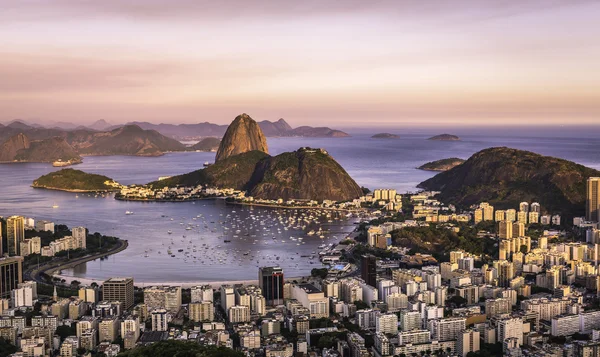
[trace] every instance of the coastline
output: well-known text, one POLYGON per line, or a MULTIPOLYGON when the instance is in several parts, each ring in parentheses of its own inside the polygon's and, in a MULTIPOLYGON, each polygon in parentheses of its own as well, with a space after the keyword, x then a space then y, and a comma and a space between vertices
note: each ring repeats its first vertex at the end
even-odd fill
POLYGON ((117 192, 120 190, 114 189, 104 189, 90 190, 74 189, 70 189, 51 187, 35 185, 31 185, 32 188, 39 189, 43 189, 59 191, 77 193, 88 193, 104 192, 106 193, 117 192))

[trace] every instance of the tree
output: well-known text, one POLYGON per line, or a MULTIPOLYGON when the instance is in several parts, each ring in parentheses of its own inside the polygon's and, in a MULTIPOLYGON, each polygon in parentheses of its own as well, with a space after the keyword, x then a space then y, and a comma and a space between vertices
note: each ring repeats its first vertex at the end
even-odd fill
POLYGON ((77 329, 72 326, 61 325, 56 328, 56 332, 55 333, 60 336, 62 342, 65 338, 69 336, 76 335, 76 330, 77 329))
POLYGON ((0 356, 8 356, 17 352, 18 348, 10 343, 10 342, 0 337, 0 356))

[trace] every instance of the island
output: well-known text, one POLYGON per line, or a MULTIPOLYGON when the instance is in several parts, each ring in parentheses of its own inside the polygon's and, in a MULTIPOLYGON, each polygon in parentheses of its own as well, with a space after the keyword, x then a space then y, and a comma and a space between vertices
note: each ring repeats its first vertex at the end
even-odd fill
POLYGON ((191 146, 190 149, 194 151, 209 152, 216 152, 220 144, 221 139, 214 137, 206 137, 201 140, 197 143, 191 146))
POLYGON ((442 159, 426 163, 418 167, 417 169, 428 171, 446 171, 455 167, 466 161, 459 158, 453 157, 455 158, 450 158, 442 159))
POLYGON ((460 139, 458 136, 449 134, 441 134, 439 135, 438 135, 428 138, 428 140, 443 141, 459 141, 460 139))
POLYGON ((379 133, 372 136, 371 137, 371 138, 382 139, 394 139, 399 138, 399 136, 395 134, 389 133, 379 133))
POLYGON ((106 192, 111 191, 118 191, 121 189, 121 185, 109 177, 101 175, 88 173, 78 170, 67 168, 44 175, 40 177, 33 182, 32 187, 39 188, 72 192, 98 192, 102 191, 106 192))

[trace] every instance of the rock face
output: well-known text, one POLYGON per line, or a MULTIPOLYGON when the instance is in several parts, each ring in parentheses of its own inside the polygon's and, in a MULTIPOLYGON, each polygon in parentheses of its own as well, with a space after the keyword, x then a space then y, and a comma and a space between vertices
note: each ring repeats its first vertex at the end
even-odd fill
POLYGON ((304 148, 297 151, 285 153, 262 160, 258 164, 247 187, 251 195, 258 198, 271 199, 293 199, 346 201, 362 196, 362 190, 340 165, 324 150, 304 148))
POLYGON ((370 138, 383 139, 392 139, 399 138, 399 136, 395 134, 387 133, 379 133, 374 135, 370 138))
POLYGON ((204 151, 208 152, 215 151, 217 150, 220 144, 221 140, 217 138, 213 137, 208 137, 201 140, 197 143, 190 147, 191 150, 198 151, 204 151))
POLYGON ((463 207, 485 201, 495 204, 500 209, 517 207, 520 201, 538 201, 545 212, 582 215, 584 211, 586 196, 586 181, 588 177, 600 176, 600 171, 595 170, 566 160, 544 156, 531 152, 503 147, 484 149, 472 155, 466 162, 447 171, 438 174, 432 178, 420 183, 418 187, 430 190, 441 191, 440 197, 444 202, 456 204, 463 207))
POLYGON ((77 152, 68 144, 64 138, 56 137, 40 140, 30 141, 26 135, 20 133, 10 138, 0 146, 0 162, 39 162, 70 161, 74 163, 81 162, 81 158, 77 152))
POLYGON ((244 113, 235 118, 235 119, 229 126, 222 140, 216 155, 215 162, 225 159, 232 156, 256 150, 261 151, 268 154, 268 149, 266 139, 257 122, 252 119, 251 117, 244 113))
POLYGON ((20 133, 11 137, 0 146, 0 162, 7 162, 14 161, 17 154, 20 150, 24 150, 30 148, 30 139, 24 134, 20 133))
POLYGON ((460 139, 459 137, 454 135, 448 134, 440 134, 442 135, 437 135, 429 138, 428 140, 447 141, 459 141, 460 139))
POLYGON ((418 169, 429 171, 446 171, 455 167, 465 162, 465 160, 458 158, 447 158, 426 163, 418 167, 418 169))

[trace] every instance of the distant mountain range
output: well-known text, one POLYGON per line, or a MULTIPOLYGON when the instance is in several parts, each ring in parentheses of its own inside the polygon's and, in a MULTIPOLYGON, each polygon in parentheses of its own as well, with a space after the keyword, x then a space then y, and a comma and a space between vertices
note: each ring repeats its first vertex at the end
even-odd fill
MULTIPOLYGON (((0 124, 0 129, 5 128, 27 130, 32 128, 73 131, 78 130, 88 130, 103 131, 112 130, 127 125, 136 125, 145 130, 154 130, 163 135, 180 140, 192 140, 207 137, 221 137, 224 135, 228 125, 222 125, 206 122, 194 124, 155 124, 147 122, 141 122, 135 121, 124 124, 116 125, 110 123, 104 120, 99 120, 90 125, 84 126, 66 122, 57 122, 45 125, 41 125, 34 123, 30 123, 20 120, 16 120, 4 125, 0 124)), ((293 128, 282 118, 274 122, 265 120, 258 123, 265 136, 270 137, 348 137, 349 135, 345 132, 327 127, 316 127, 304 126, 293 128)))
POLYGON ((174 139, 165 136, 153 130, 145 130, 135 125, 127 125, 108 131, 97 131, 90 129, 78 129, 69 131, 62 129, 49 129, 30 126, 20 122, 16 122, 0 128, 0 162, 42 162, 69 161, 75 163, 81 162, 81 155, 123 155, 146 156, 158 156, 170 151, 184 151, 188 149, 185 145, 174 139))

